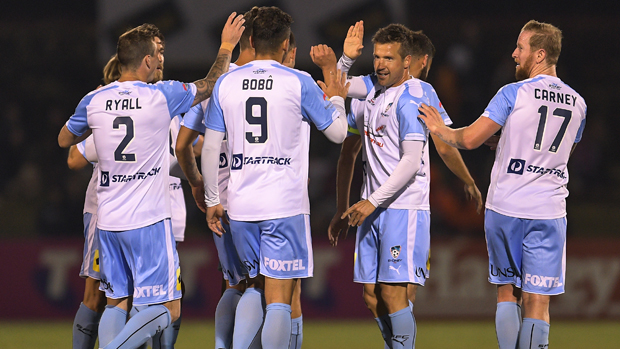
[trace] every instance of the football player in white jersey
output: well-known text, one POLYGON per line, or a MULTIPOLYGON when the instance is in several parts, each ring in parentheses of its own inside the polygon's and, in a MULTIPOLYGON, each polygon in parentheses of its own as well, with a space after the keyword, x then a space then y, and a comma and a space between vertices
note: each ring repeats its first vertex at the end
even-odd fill
MULTIPOLYGON (((361 137, 356 128, 349 128, 350 133, 343 143, 337 171, 337 211, 330 223, 328 234, 331 244, 336 246, 340 233, 346 234, 349 227, 347 217, 342 217, 343 213, 349 208, 349 196, 355 160, 362 146, 361 137)), ((481 194, 456 148, 450 146, 431 134, 436 148, 441 158, 451 171, 465 183, 465 190, 466 196, 474 200, 477 205, 478 213, 482 208, 482 201, 481 194)), ((412 33, 412 62, 409 69, 410 75, 421 80, 426 80, 435 52, 435 48, 428 37, 420 31, 412 33)), ((361 55, 363 39, 363 22, 359 21, 349 29, 343 48, 343 56, 337 66, 347 71, 355 60, 361 55), (343 65, 344 60, 347 64, 343 65)), ((312 58, 321 68, 326 76, 330 70, 335 70, 336 60, 332 50, 324 45, 320 45, 312 48, 312 58)), ((351 104, 351 113, 355 115, 363 112, 364 99, 352 99, 351 104)), ((407 287, 407 294, 412 311, 417 289, 417 284, 409 283, 407 287)), ((366 87, 361 77, 350 77, 353 86, 357 83, 359 94, 367 94, 366 87)), ((376 296, 373 292, 366 292, 365 296, 366 302, 375 308, 377 303, 376 296)), ((355 94, 355 88, 349 90, 349 95, 355 94)), ((386 342, 386 348, 391 346, 391 342, 386 342)), ((384 316, 383 320, 387 320, 384 316)))
POLYGON ((101 286, 106 292, 108 304, 100 322, 99 333, 100 346, 107 348, 134 348, 144 343, 156 333, 178 319, 180 312, 180 271, 170 223, 170 197, 168 191, 168 135, 171 117, 181 113, 210 96, 214 82, 221 73, 227 70, 231 53, 242 31, 243 18, 233 13, 228 19, 222 34, 222 44, 216 62, 207 77, 192 84, 168 81, 152 85, 146 82, 152 81, 161 63, 163 35, 153 34, 152 25, 146 24, 128 31, 119 38, 116 52, 121 65, 121 76, 119 80, 90 93, 80 102, 75 113, 59 133, 58 142, 61 147, 67 147, 78 142, 92 132, 99 161, 98 212, 98 226, 100 230, 101 286), (148 306, 124 324, 131 301, 136 306, 148 306))
POLYGON ((76 314, 73 326, 72 345, 73 349, 93 349, 97 338, 99 320, 106 304, 105 293, 99 290, 100 278, 98 231, 96 224, 97 220, 97 202, 96 189, 98 177, 97 173, 96 154, 92 145, 87 146, 86 142, 92 143, 92 137, 71 147, 67 161, 68 167, 73 170, 80 170, 92 162, 94 167, 92 175, 86 193, 83 214, 85 243, 84 244, 83 261, 80 271, 80 276, 85 278, 84 298, 76 314))
POLYGON ((553 25, 532 20, 522 27, 512 56, 516 63, 516 82, 502 87, 493 98, 481 116, 470 126, 454 130, 444 127, 435 109, 427 105, 422 105, 423 118, 430 131, 449 144, 464 149, 474 149, 498 131, 502 130, 497 149, 486 203, 485 220, 485 231, 489 256, 490 282, 497 285, 496 332, 500 348, 525 348, 548 348, 550 296, 563 293, 565 281, 566 215, 565 200, 568 195, 568 160, 572 151, 581 138, 584 127, 587 107, 583 98, 573 89, 557 77, 556 68, 561 49, 562 32, 553 25), (520 319, 520 303, 523 307, 523 320, 520 319))
POLYGON ((202 160, 208 225, 215 232, 221 234, 223 230, 219 219, 223 214, 217 183, 217 168, 222 140, 226 134, 230 158, 230 175, 228 185, 228 211, 233 238, 241 259, 247 267, 250 279, 263 278, 267 308, 261 339, 263 347, 276 348, 288 348, 291 337, 291 306, 293 291, 299 278, 311 277, 313 272, 312 250, 309 223, 309 206, 307 190, 310 123, 315 123, 333 142, 341 142, 346 134, 346 127, 343 98, 347 94, 343 79, 337 79, 322 91, 307 73, 285 67, 281 64, 289 44, 291 17, 276 7, 261 7, 254 21, 251 40, 257 59, 223 76, 218 82, 208 106, 205 123, 206 129, 202 160), (256 198, 260 198, 262 204, 256 205, 256 198), (324 96, 333 96, 330 101, 324 96))

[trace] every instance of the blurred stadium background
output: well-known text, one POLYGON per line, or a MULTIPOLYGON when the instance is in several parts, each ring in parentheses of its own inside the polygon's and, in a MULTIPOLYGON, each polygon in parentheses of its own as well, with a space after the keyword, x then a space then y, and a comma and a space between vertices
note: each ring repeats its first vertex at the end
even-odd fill
MULTIPOLYGON (((620 161, 614 139, 620 131, 620 118, 616 116, 617 89, 620 67, 615 61, 620 51, 620 16, 612 1, 580 2, 413 1, 401 0, 221 1, 175 0, 24 1, 4 0, 0 6, 0 79, 2 86, 0 103, 0 271, 6 284, 0 288, 0 347, 12 347, 5 339, 26 327, 26 333, 66 333, 67 346, 71 320, 82 297, 83 283, 77 275, 81 261, 83 197, 91 171, 71 172, 66 165, 66 151, 57 147, 56 135, 83 96, 102 82, 102 67, 115 50, 116 38, 126 29, 148 21, 159 26, 166 37, 165 78, 191 82, 206 75, 216 53, 223 22, 231 11, 244 12, 254 5, 277 5, 293 16, 298 48, 297 67, 321 79, 308 54, 311 44, 326 43, 339 55, 348 26, 363 18, 366 30, 364 55, 353 68, 353 75, 372 72, 372 34, 387 23, 398 22, 426 33, 438 49, 429 77, 456 127, 468 125, 478 117, 499 87, 514 80, 514 63, 510 56, 520 29, 529 18, 552 23, 564 31, 564 43, 557 74, 583 95, 589 107, 585 134, 569 163, 567 293, 552 300, 551 316, 569 329, 563 333, 551 331, 551 345, 563 348, 593 347, 591 340, 581 345, 570 336, 587 338, 591 330, 599 328, 609 348, 620 347, 620 185, 620 161), (40 326, 25 326, 34 321, 43 322, 40 326), (54 330, 54 323, 66 325, 54 330)), ((435 341, 423 342, 425 326, 442 328, 451 333, 471 332, 472 321, 482 321, 482 335, 446 347, 494 347, 494 287, 487 283, 487 259, 481 215, 464 199, 462 184, 447 169, 432 149, 432 249, 431 280, 418 294, 415 313, 420 325, 419 347, 439 347, 442 334, 435 341)), ((353 347, 346 344, 312 344, 312 333, 319 335, 336 324, 365 324, 343 332, 362 340, 356 347, 380 347, 380 337, 361 299, 361 286, 352 284, 353 234, 334 249, 327 244, 327 226, 335 210, 335 174, 339 148, 317 133, 311 143, 310 188, 315 256, 315 278, 304 282, 302 296, 308 348, 353 347), (377 345, 362 336, 370 331, 377 345)), ((187 190, 188 216, 186 240, 179 248, 187 290, 183 313, 190 328, 209 329, 221 285, 214 247, 202 216, 187 190)), ((494 153, 485 147, 462 154, 481 190, 485 195, 494 153)), ((358 198, 360 178, 355 176, 352 202, 358 198)), ((42 345, 22 343, 13 347, 30 348, 42 345)))

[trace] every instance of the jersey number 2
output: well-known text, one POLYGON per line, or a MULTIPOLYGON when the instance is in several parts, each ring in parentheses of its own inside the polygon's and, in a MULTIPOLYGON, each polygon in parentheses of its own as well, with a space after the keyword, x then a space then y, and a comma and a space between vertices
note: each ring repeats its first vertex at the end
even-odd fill
MULTIPOLYGON (((556 108, 551 115, 564 118, 559 130, 550 147, 549 152, 553 153, 557 153, 559 147, 563 139, 569 123, 571 119, 572 115, 572 111, 560 108, 556 108)), ((542 105, 538 110, 540 117, 534 145, 534 150, 541 151, 541 145, 546 125, 548 111, 548 107, 546 105, 542 105)))
POLYGON ((113 122, 113 129, 120 129, 120 124, 125 125, 126 134, 114 152, 115 161, 120 162, 135 162, 136 158, 135 154, 127 153, 129 154, 123 153, 124 150, 134 137, 134 124, 132 119, 128 116, 123 116, 119 117, 116 117, 113 122))
POLYGON ((265 143, 268 137, 267 112, 267 100, 263 97, 250 97, 246 102, 246 120, 249 124, 254 125, 260 125, 261 127, 260 135, 256 136, 251 132, 246 132, 246 140, 250 143, 265 143))

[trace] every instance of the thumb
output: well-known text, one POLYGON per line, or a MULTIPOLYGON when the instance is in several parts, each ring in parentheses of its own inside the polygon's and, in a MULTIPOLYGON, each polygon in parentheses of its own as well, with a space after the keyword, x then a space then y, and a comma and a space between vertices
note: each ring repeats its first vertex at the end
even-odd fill
POLYGON ((325 91, 327 88, 326 84, 322 81, 318 80, 317 83, 322 90, 325 91))

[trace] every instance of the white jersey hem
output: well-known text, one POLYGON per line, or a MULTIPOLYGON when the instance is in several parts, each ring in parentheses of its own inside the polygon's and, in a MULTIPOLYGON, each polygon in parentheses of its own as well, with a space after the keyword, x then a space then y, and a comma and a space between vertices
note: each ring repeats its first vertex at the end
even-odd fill
POLYGON ((169 219, 172 217, 169 215, 162 215, 164 216, 154 218, 151 220, 135 224, 124 226, 111 226, 101 225, 99 220, 97 227, 102 230, 113 232, 119 232, 137 229, 146 227, 152 225, 161 221, 165 219, 169 219))
POLYGON ((485 204, 485 208, 506 216, 522 219, 536 219, 543 220, 563 218, 567 216, 566 211, 560 214, 554 215, 548 216, 550 215, 539 215, 519 213, 513 212, 499 208, 490 204, 485 204))

